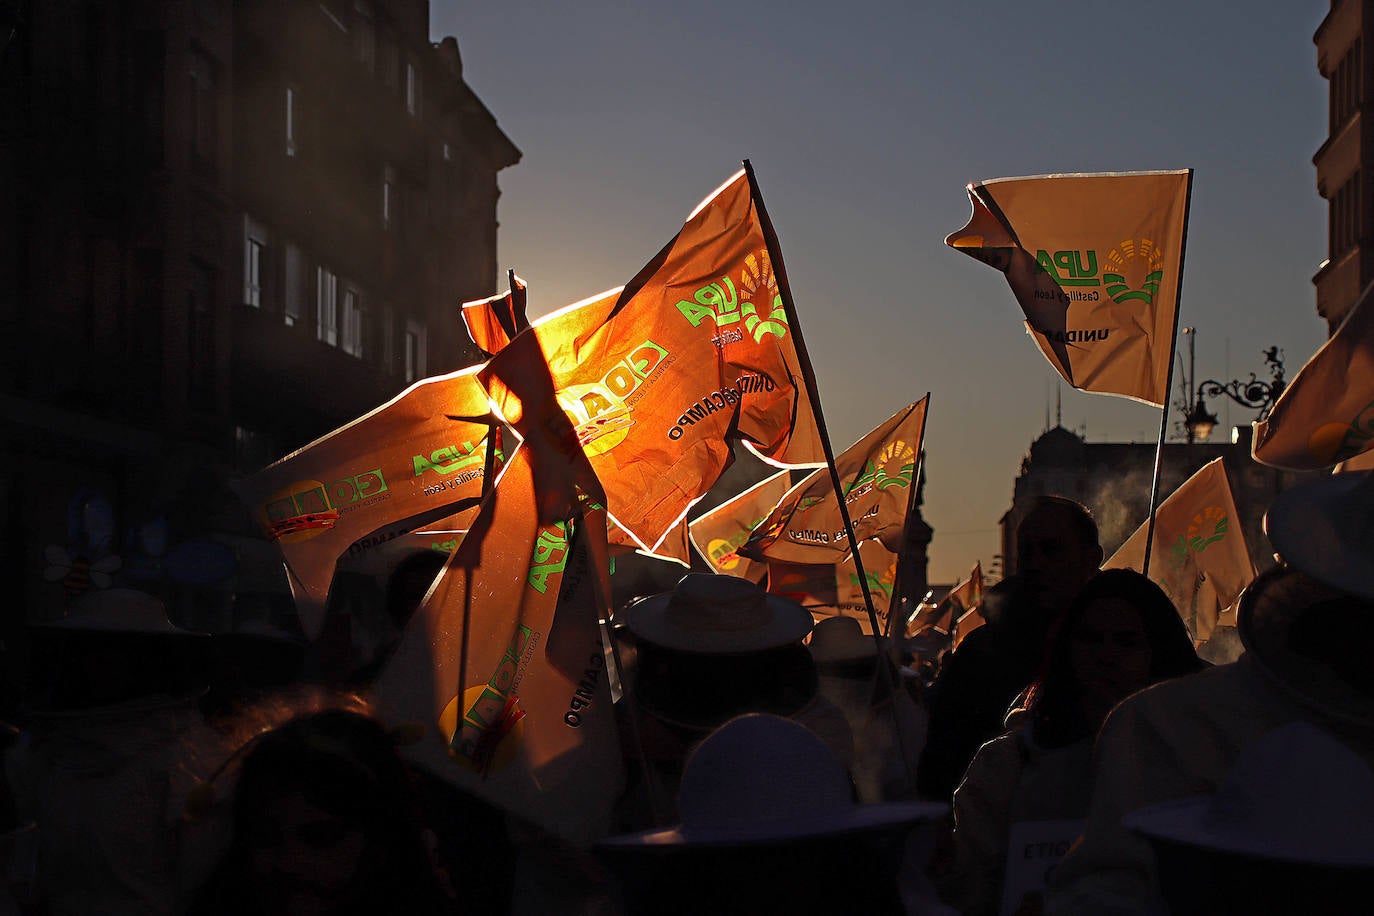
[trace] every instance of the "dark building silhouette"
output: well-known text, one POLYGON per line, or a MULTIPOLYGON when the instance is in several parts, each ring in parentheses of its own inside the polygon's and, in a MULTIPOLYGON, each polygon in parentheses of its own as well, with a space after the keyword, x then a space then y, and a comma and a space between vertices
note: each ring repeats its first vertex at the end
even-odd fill
MULTIPOLYGON (((1043 432, 1031 445, 1015 481, 1012 505, 1000 520, 1003 567, 1007 576, 1017 572, 1016 528, 1041 495, 1057 495, 1071 498, 1089 507, 1098 523, 1104 555, 1109 558, 1147 518, 1156 444, 1091 442, 1059 425, 1043 432)), ((1262 518, 1277 492, 1313 475, 1309 472, 1285 471, 1256 463, 1251 456, 1250 427, 1236 427, 1232 443, 1165 443, 1161 468, 1160 497, 1161 503, 1202 466, 1219 457, 1223 459, 1248 551, 1257 571, 1273 565, 1273 549, 1263 531, 1262 518)))
POLYGON ((0 6, 0 398, 4 576, 19 601, 0 637, 16 639, 21 621, 52 616, 91 580, 130 584, 161 594, 175 618, 198 627, 223 628, 286 595, 278 558, 225 484, 232 474, 250 472, 375 407, 418 379, 477 361, 457 314, 459 302, 496 290, 497 175, 521 155, 465 81, 456 39, 431 43, 426 0, 90 0, 9 0, 0 6))
POLYGON ((1329 12, 1314 34, 1319 72, 1329 81, 1328 136, 1314 156, 1318 193, 1328 202, 1328 253, 1313 279, 1316 289, 1316 309, 1332 333, 1355 302, 1361 290, 1374 279, 1374 214, 1361 176, 1370 172, 1366 165, 1374 151, 1374 120, 1366 116, 1365 102, 1370 98, 1371 68, 1363 49, 1374 25, 1374 3, 1369 0, 1332 0, 1329 12))

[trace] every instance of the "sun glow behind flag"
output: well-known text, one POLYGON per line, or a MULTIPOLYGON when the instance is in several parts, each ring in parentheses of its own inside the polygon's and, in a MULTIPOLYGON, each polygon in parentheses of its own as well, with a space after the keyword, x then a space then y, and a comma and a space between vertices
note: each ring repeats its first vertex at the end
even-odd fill
MULTIPOLYGON (((605 486, 610 516, 642 551, 657 554, 733 458, 730 444, 738 440, 768 462, 782 466, 815 466, 825 459, 746 173, 738 173, 698 206, 677 236, 623 289, 612 290, 534 321, 530 332, 536 337, 551 373, 559 402, 572 421, 576 438, 605 486)), ((495 403, 504 412, 500 392, 492 392, 495 403)))
POLYGON ((973 212, 967 226, 949 236, 945 243, 1003 272, 1026 317, 1026 328, 1043 354, 1069 384, 1086 391, 1120 395, 1162 407, 1166 403, 1181 278, 1192 170, 1153 172, 1049 175, 981 181, 967 186, 973 212))

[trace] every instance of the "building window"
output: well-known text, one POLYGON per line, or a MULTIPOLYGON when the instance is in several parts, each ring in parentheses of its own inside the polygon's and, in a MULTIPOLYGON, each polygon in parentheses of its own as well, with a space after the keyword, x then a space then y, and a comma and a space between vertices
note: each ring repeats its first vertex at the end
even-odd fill
POLYGON ((294 157, 297 153, 297 103, 296 92, 293 87, 288 86, 285 90, 285 152, 288 157, 294 157))
POLYGON ((265 228, 246 214, 244 220, 244 238, 243 299, 244 304, 257 308, 263 306, 267 261, 267 234, 265 228))
POLYGON ((371 0, 355 0, 354 5, 355 14, 354 18, 353 41, 355 58, 371 73, 374 69, 376 61, 376 36, 375 19, 371 0))
POLYGON ((396 171, 391 165, 384 166, 382 189, 382 224, 384 229, 390 229, 394 225, 398 201, 396 171))
POLYGON ((305 314, 305 303, 306 299, 304 259, 299 248, 293 244, 288 243, 285 247, 284 270, 284 323, 288 326, 295 326, 301 323, 305 314))
POLYGON ((420 104, 420 87, 415 66, 412 62, 407 61, 405 68, 405 99, 407 112, 413 116, 418 116, 420 104))
POLYGON ((213 168, 216 160, 215 152, 217 143, 217 112, 214 67, 213 61, 204 53, 193 49, 190 55, 189 75, 190 79, 190 119, 192 164, 204 168, 213 168))
POLYGON ((213 301, 214 277, 211 269, 197 261, 192 261, 187 292, 189 373, 189 389, 193 405, 200 407, 209 407, 213 405, 214 357, 215 353, 213 320, 214 316, 213 301))
POLYGON ((1359 108, 1363 96, 1362 43, 1358 37, 1333 71, 1330 78, 1329 109, 1329 128, 1332 133, 1337 132, 1359 108))
POLYGON ((452 147, 448 142, 444 142, 441 147, 442 159, 444 162, 448 162, 452 161, 452 147))
POLYGON ((419 322, 407 319, 406 323, 404 340, 405 382, 409 384, 424 376, 425 369, 426 343, 426 328, 419 322))
POLYGON ((370 358, 380 366, 387 367, 392 359, 394 340, 394 326, 395 318, 393 308, 388 304, 383 304, 371 329, 370 358))
POLYGON ((317 339, 332 346, 338 346, 337 279, 334 273, 322 266, 317 268, 316 296, 317 300, 317 339))
POLYGON ((364 299, 360 290, 350 283, 344 282, 341 297, 340 348, 351 355, 361 358, 364 356, 364 348, 366 328, 366 314, 364 308, 364 299))
POLYGON ((1332 198, 1329 209, 1329 232, 1330 258, 1337 258, 1358 244, 1360 239, 1362 205, 1361 204, 1361 177, 1358 171, 1344 183, 1332 198))

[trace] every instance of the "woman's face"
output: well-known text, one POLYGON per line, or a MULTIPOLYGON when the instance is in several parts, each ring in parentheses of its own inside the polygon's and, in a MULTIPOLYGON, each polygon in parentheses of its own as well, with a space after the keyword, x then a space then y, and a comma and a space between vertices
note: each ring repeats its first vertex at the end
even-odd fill
POLYGON ((1119 701, 1149 684, 1152 654, 1140 613, 1128 602, 1119 598, 1101 598, 1092 602, 1085 610, 1072 634, 1071 660, 1076 678, 1083 689, 1086 711, 1093 717, 1104 716, 1119 701))
POLYGON ((340 910, 347 901, 350 888, 359 871, 367 841, 361 828, 314 805, 297 792, 273 799, 261 814, 261 821, 249 841, 252 845, 252 862, 266 900, 262 901, 268 912, 319 916, 340 910))

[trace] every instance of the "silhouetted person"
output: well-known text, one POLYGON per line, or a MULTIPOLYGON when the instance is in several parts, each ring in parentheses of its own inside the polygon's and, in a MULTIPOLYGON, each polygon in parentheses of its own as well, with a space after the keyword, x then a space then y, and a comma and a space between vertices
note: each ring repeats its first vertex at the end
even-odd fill
POLYGON ((1067 498, 1042 497, 1017 528, 1017 574, 988 590, 983 615, 987 623, 967 636, 955 651, 945 657, 941 672, 926 695, 931 724, 918 772, 918 787, 923 797, 948 801, 974 754, 983 743, 1002 733, 1008 708, 1034 678, 1041 663, 1051 625, 1098 570, 1103 558, 1096 524, 1087 508, 1067 498))

